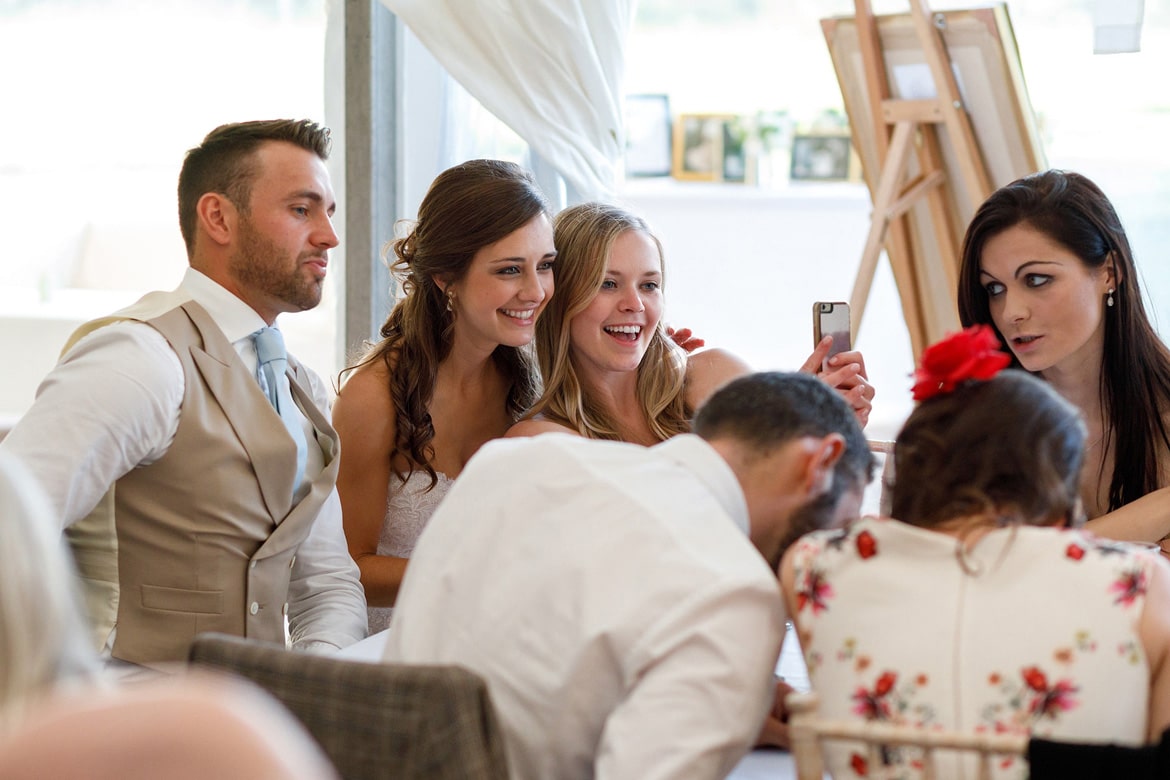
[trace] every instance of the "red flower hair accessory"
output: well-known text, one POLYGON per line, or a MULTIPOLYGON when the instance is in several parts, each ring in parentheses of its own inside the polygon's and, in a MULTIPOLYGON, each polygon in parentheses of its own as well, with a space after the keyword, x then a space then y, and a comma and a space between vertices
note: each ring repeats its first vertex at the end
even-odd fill
POLYGON ((922 401, 943 393, 950 393, 965 381, 991 379, 1012 361, 1010 355, 1000 350, 999 342, 990 326, 981 324, 972 326, 945 338, 926 349, 923 354, 919 368, 914 373, 913 400, 922 401))

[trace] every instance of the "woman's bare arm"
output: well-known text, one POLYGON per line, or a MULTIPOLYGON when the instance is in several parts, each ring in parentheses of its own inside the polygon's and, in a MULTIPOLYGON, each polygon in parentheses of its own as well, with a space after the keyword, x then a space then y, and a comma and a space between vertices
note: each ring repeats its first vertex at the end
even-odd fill
POLYGON ((1144 646, 1151 677, 1149 701, 1148 740, 1156 743, 1165 730, 1170 728, 1170 563, 1156 556, 1147 585, 1146 599, 1139 628, 1139 633, 1144 646))
POLYGON ((1113 511, 1090 520, 1085 524, 1085 528, 1099 536, 1124 541, 1138 541, 1159 542, 1170 534, 1170 488, 1162 488, 1152 492, 1113 511))
POLYGON ((389 393, 388 369, 380 359, 356 370, 346 381, 334 404, 332 421, 341 439, 341 459, 338 472, 337 487, 343 510, 343 525, 350 553, 358 566, 368 605, 374 607, 392 606, 406 569, 407 559, 377 555, 377 547, 385 520, 392 471, 389 456, 396 429, 395 412, 389 393))

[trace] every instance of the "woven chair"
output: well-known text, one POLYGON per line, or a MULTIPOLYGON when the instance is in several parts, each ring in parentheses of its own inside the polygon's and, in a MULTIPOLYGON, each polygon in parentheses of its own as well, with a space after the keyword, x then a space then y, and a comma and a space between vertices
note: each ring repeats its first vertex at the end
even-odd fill
POLYGON ((941 777, 935 764, 934 753, 935 749, 975 752, 978 757, 978 780, 991 780, 993 758, 997 756, 1013 756, 1024 760, 1028 746, 1027 735, 979 734, 868 722, 825 719, 818 714, 819 698, 815 693, 791 693, 786 699, 791 750, 797 770, 797 780, 822 780, 825 776, 822 750, 824 741, 843 740, 862 742, 867 748, 868 778, 882 778, 881 750, 883 746, 912 746, 923 750, 922 780, 935 780, 941 777))
POLYGON ((275 696, 303 723, 345 779, 362 780, 377 778, 400 780, 505 780, 508 776, 503 738, 483 678, 459 667, 371 663, 287 650, 281 646, 208 632, 195 638, 188 657, 192 665, 224 671, 246 678, 275 696))

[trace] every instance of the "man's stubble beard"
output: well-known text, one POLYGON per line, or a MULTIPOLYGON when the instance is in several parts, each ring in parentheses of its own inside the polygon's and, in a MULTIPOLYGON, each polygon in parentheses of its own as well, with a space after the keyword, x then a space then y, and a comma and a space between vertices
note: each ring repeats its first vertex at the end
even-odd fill
POLYGON ((801 537, 809 533, 828 528, 834 523, 839 495, 822 495, 797 508, 789 518, 788 527, 773 556, 768 562, 773 571, 777 571, 783 554, 801 537))
POLYGON ((255 228, 247 217, 241 217, 239 247, 231 259, 229 267, 232 274, 240 284, 263 292, 298 310, 304 311, 316 307, 321 301, 323 280, 305 279, 302 261, 307 258, 321 256, 317 253, 303 253, 296 258, 295 267, 287 273, 283 267, 288 259, 284 252, 255 228))

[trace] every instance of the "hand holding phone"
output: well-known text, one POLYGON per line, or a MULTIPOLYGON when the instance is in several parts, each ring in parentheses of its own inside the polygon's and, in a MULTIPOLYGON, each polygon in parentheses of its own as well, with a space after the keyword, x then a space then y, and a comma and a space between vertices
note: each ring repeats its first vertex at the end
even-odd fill
POLYGON ((818 301, 813 304, 813 317, 814 349, 826 335, 832 336, 833 341, 826 359, 841 352, 850 351, 852 347, 851 340, 850 307, 848 303, 842 302, 834 302, 818 301))
POLYGON ((819 301, 813 304, 814 332, 814 353, 806 363, 806 367, 817 357, 821 340, 827 335, 832 336, 832 343, 821 365, 820 376, 840 393, 850 405, 863 428, 868 420, 874 395, 873 387, 866 381, 864 363, 859 354, 853 355, 854 359, 830 369, 829 361, 835 354, 852 351, 849 305, 844 302, 829 302, 819 301))

